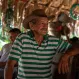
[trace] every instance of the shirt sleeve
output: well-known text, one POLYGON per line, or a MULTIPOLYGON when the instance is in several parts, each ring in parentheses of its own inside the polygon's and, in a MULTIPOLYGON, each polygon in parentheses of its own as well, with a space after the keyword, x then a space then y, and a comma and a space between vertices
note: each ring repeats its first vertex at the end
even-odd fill
POLYGON ((60 39, 58 43, 57 53, 65 53, 68 48, 72 47, 73 46, 69 43, 65 41, 60 39))
POLYGON ((2 47, 1 54, 0 62, 6 62, 8 58, 9 53, 11 48, 11 44, 7 43, 9 44, 6 44, 2 47))
POLYGON ((6 62, 8 58, 8 55, 4 54, 6 55, 1 56, 0 61, 1 62, 6 62))
POLYGON ((56 53, 53 58, 52 62, 57 63, 58 63, 61 56, 65 53, 68 48, 72 47, 73 46, 69 43, 65 41, 61 40, 58 41, 58 46, 56 50, 56 53))

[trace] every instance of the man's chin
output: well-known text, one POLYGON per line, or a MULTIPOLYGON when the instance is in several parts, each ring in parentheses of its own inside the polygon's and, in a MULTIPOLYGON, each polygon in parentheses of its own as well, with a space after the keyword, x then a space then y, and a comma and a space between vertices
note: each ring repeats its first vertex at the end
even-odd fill
POLYGON ((47 34, 48 33, 42 33, 41 35, 43 36, 47 34))

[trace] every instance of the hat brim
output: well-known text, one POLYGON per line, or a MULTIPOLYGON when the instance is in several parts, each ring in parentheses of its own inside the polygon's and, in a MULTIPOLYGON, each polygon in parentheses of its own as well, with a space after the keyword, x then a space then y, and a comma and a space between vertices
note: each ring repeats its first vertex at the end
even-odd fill
POLYGON ((26 17, 25 18, 23 21, 23 27, 26 29, 30 29, 29 26, 29 22, 32 20, 37 18, 37 16, 31 15, 30 15, 26 17))

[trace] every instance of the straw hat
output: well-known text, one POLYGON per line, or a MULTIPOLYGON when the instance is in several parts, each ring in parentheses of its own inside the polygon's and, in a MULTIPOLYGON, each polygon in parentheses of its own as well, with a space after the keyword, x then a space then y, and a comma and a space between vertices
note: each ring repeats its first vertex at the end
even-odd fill
POLYGON ((47 17, 47 16, 44 10, 42 9, 37 9, 33 11, 32 12, 29 16, 25 17, 25 19, 23 21, 23 27, 26 29, 30 29, 28 24, 29 24, 30 21, 37 18, 38 17, 47 17))

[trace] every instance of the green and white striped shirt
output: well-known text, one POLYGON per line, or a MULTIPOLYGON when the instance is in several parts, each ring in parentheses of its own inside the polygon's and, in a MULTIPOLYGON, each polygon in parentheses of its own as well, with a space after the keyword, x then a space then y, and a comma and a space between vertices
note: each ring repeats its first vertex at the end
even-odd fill
POLYGON ((17 79, 52 79, 51 68, 52 62, 51 64, 53 56, 57 53, 55 52, 60 52, 65 51, 71 46, 70 44, 59 39, 55 37, 47 35, 44 36, 44 39, 40 46, 39 46, 35 40, 31 31, 30 31, 26 33, 22 33, 18 36, 13 45, 9 55, 9 59, 18 61, 18 72, 17 79))

